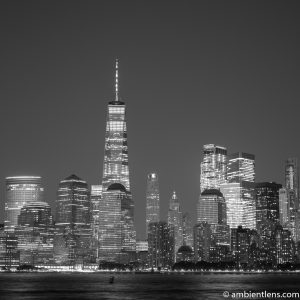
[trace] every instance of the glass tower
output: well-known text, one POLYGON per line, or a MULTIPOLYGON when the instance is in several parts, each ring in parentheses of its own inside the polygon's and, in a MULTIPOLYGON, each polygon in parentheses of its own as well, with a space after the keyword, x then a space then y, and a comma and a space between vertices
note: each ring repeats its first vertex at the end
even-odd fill
POLYGON ((237 228, 239 225, 251 229, 256 229, 256 210, 255 187, 255 155, 239 152, 228 156, 227 179, 227 183, 221 184, 221 191, 226 201, 227 211, 227 224, 232 228, 237 228))
POLYGON ((6 188, 5 211, 5 230, 8 231, 13 230, 18 224, 18 217, 20 213, 22 207, 26 204, 33 201, 42 202, 43 198, 44 190, 41 183, 41 177, 37 176, 18 176, 14 177, 6 177, 6 188))
POLYGON ((206 189, 219 189, 221 184, 226 182, 226 177, 227 155, 227 150, 225 147, 217 146, 213 144, 208 144, 203 146, 203 160, 200 166, 201 171, 200 178, 200 191, 202 192, 206 189))
POLYGON ((90 249, 91 230, 90 221, 90 198, 88 184, 77 176, 73 174, 60 182, 58 188, 56 204, 56 224, 55 222, 56 232, 54 250, 58 254, 56 260, 60 263, 65 263, 74 264, 78 259, 82 260, 84 257, 89 255, 90 249), (64 250, 59 248, 63 245, 68 245, 64 250))
POLYGON ((148 174, 147 179, 146 203, 146 235, 147 237, 149 223, 154 222, 159 222, 160 216, 159 195, 159 184, 158 177, 156 173, 155 173, 148 174))
POLYGON ((99 257, 105 258, 106 257, 110 260, 116 260, 119 256, 112 253, 128 252, 135 251, 134 210, 134 203, 132 197, 130 186, 128 159, 127 132, 126 119, 126 104, 119 99, 118 78, 118 60, 116 60, 115 95, 115 99, 108 104, 108 110, 106 122, 106 127, 105 142, 102 187, 103 191, 100 206, 99 231, 100 236, 99 241, 99 257), (102 216, 103 210, 107 212, 106 216, 102 216))
POLYGON ((169 203, 168 218, 168 224, 173 231, 174 235, 174 248, 175 252, 174 255, 176 254, 178 250, 183 244, 183 230, 182 217, 182 213, 180 209, 179 199, 178 198, 175 191, 174 191, 169 203))

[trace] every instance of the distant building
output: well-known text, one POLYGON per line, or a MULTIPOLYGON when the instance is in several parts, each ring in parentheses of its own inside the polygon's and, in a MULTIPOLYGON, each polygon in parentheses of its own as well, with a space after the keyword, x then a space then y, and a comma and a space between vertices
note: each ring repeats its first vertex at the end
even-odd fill
POLYGON ((32 265, 53 263, 53 249, 54 227, 50 205, 44 202, 32 202, 26 204, 21 210, 20 214, 18 217, 18 225, 15 229, 15 234, 18 239, 18 249, 20 252, 20 264, 32 265))
POLYGON ((182 245, 178 250, 176 254, 176 260, 177 262, 184 261, 190 261, 190 262, 194 261, 194 253, 191 247, 186 245, 182 245))
POLYGON ((250 243, 251 239, 250 238, 251 232, 249 229, 240 227, 231 229, 231 250, 237 266, 247 265, 249 263, 250 247, 250 243))
POLYGON ((292 263, 295 261, 296 250, 295 243, 293 239, 290 231, 286 229, 284 229, 280 226, 278 226, 275 233, 276 243, 276 260, 277 264, 292 263))
POLYGON ((22 207, 27 203, 34 201, 41 202, 43 201, 44 189, 41 182, 41 177, 37 176, 16 176, 12 177, 7 177, 5 181, 6 181, 5 209, 5 230, 8 231, 14 230, 14 229, 18 224, 18 217, 20 213, 22 207))
POLYGON ((90 211, 91 223, 91 234, 92 232, 91 246, 93 250, 93 255, 95 258, 98 257, 99 245, 99 219, 100 213, 99 211, 100 207, 100 203, 102 195, 102 185, 91 185, 90 200, 91 207, 90 211))
POLYGON ((279 218, 280 224, 284 227, 288 227, 289 225, 290 215, 289 200, 286 188, 281 188, 279 191, 279 218))
POLYGON ((288 202, 289 208, 289 222, 288 227, 290 228, 294 241, 297 242, 300 240, 300 232, 299 199, 299 167, 297 158, 288 158, 285 163, 285 186, 287 193, 288 202))
POLYGON ((183 231, 183 245, 188 246, 190 246, 193 250, 193 229, 192 222, 189 212, 188 214, 187 212, 183 214, 183 219, 182 223, 183 231))
POLYGON ((159 222, 149 223, 148 237, 149 265, 150 268, 171 268, 174 263, 174 239, 173 232, 170 227, 166 222, 161 221, 159 222))
POLYGON ((182 216, 182 212, 181 212, 179 200, 177 196, 175 191, 174 191, 169 203, 168 218, 168 226, 169 224, 171 230, 173 230, 174 240, 175 244, 174 245, 174 259, 178 250, 183 244, 183 231, 182 216))
POLYGON ((194 249, 195 261, 204 261, 209 262, 210 258, 209 254, 212 241, 211 240, 212 238, 211 225, 206 222, 202 222, 197 224, 194 226, 194 249))
POLYGON ((279 222, 279 191, 283 186, 274 182, 264 182, 255 184, 256 200, 256 219, 257 225, 267 219, 269 219, 275 222, 279 222))
POLYGON ((203 146, 203 159, 200 166, 200 191, 202 192, 207 189, 219 189, 221 184, 226 183, 227 161, 227 148, 223 147, 212 144, 208 144, 203 146))
POLYGON ((158 175, 155 173, 151 173, 147 175, 147 181, 146 202, 146 237, 148 233, 148 227, 149 223, 154 222, 159 222, 160 218, 160 205, 159 186, 158 175))
POLYGON ((73 174, 60 182, 58 188, 56 204, 56 216, 54 249, 56 262, 61 263, 66 263, 72 265, 83 260, 90 259, 91 254, 90 245, 91 236, 90 211, 90 196, 88 186, 86 182, 77 176, 73 174))

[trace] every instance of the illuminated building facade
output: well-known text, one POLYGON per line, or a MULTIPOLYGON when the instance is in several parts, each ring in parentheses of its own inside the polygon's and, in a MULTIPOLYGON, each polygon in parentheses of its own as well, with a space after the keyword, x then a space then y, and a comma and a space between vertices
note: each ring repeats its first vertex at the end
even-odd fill
POLYGON ((50 205, 44 202, 32 202, 25 205, 21 210, 18 220, 18 225, 15 229, 15 233, 18 239, 18 249, 20 252, 20 263, 23 264, 33 265, 47 263, 53 263, 53 248, 54 228, 50 205))
POLYGON ((298 158, 288 158, 285 163, 285 186, 287 193, 288 202, 289 208, 289 222, 288 226, 291 231, 294 241, 297 242, 300 240, 300 230, 299 225, 300 221, 299 214, 299 173, 298 158))
POLYGON ((274 182, 264 182, 255 184, 256 200, 256 219, 257 225, 267 219, 269 219, 275 222, 279 222, 279 191, 283 186, 274 182))
POLYGON ((192 221, 189 213, 187 212, 183 214, 183 219, 182 217, 183 223, 182 221, 183 227, 182 225, 183 231, 183 245, 190 246, 193 250, 193 230, 192 221))
POLYGON ((41 181, 41 177, 37 176, 17 176, 13 177, 6 177, 6 185, 5 208, 5 230, 8 231, 14 230, 14 229, 18 224, 18 217, 20 213, 21 209, 25 204, 33 201, 42 202, 43 200, 44 189, 43 189, 41 181))
POLYGON ((99 258, 106 260, 119 260, 120 254, 126 258, 130 252, 135 252, 136 235, 134 227, 134 203, 132 197, 130 186, 128 159, 127 132, 126 117, 126 104, 119 99, 118 70, 118 61, 116 61, 115 94, 115 99, 109 102, 106 123, 104 158, 102 185, 103 192, 100 204, 99 231, 100 236, 99 241, 99 258), (103 215, 105 210, 107 213, 106 217, 103 215), (124 252, 128 252, 126 256, 124 252))
POLYGON ((227 150, 225 147, 217 146, 213 144, 208 144, 203 146, 203 159, 200 166, 200 191, 202 192, 206 189, 219 189, 221 184, 226 183, 227 161, 227 150))
POLYGON ((174 256, 178 250, 183 244, 183 234, 182 213, 180 209, 180 203, 175 191, 174 191, 171 198, 169 203, 168 218, 168 224, 173 232, 175 245, 174 243, 174 256))
POLYGON ((251 229, 256 229, 256 210, 255 187, 255 159, 254 155, 240 152, 230 155, 228 159, 227 178, 228 182, 221 185, 220 189, 226 201, 227 209, 227 224, 232 228, 236 228, 240 226, 251 229))
POLYGON ((92 233, 91 246, 92 248, 94 253, 94 257, 98 257, 99 245, 99 216, 100 212, 99 211, 101 198, 102 196, 102 185, 91 185, 90 200, 91 207, 90 211, 91 223, 91 235, 92 233))
POLYGON ((279 216, 280 224, 285 228, 289 226, 289 219, 290 221, 289 212, 290 212, 289 205, 287 190, 286 188, 281 188, 279 191, 279 216))
POLYGON ((102 192, 102 197, 100 201, 99 214, 99 259, 103 261, 112 261, 126 263, 130 257, 129 254, 135 252, 136 248, 136 239, 133 220, 133 205, 131 195, 127 192, 125 187, 119 183, 115 183, 110 185, 107 190, 102 192))
POLYGON ((295 243, 293 239, 290 231, 279 226, 276 231, 276 260, 277 264, 292 263, 295 261, 295 243))
POLYGON ((159 190, 159 186, 158 175, 155 173, 149 173, 147 177, 147 181, 146 202, 146 237, 148 230, 148 226, 150 222, 159 222, 160 218, 160 203, 159 190))
POLYGON ((161 221, 159 222, 154 222, 149 224, 148 233, 148 247, 149 267, 154 269, 155 268, 171 268, 174 263, 174 240, 173 231, 170 227, 166 222, 161 221))
POLYGON ((197 223, 204 222, 211 224, 226 224, 226 205, 225 200, 222 194, 219 190, 215 189, 210 189, 208 190, 204 190, 201 194, 198 201, 197 210, 197 223))
POLYGON ((79 260, 86 259, 90 254, 91 227, 90 220, 90 195, 87 182, 73 174, 60 182, 58 188, 56 204, 56 214, 55 233, 54 250, 57 262, 62 263, 74 264, 79 260))
POLYGON ((195 261, 204 261, 209 262, 210 258, 209 254, 211 245, 211 239, 212 235, 211 230, 211 225, 206 222, 200 222, 194 226, 194 249, 195 261))

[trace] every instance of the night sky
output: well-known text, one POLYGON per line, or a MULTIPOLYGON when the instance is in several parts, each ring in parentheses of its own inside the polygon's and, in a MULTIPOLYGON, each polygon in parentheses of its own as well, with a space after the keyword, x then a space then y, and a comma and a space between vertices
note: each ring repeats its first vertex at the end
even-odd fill
POLYGON ((41 175, 46 191, 46 201, 54 207, 58 182, 73 173, 92 184, 99 184, 102 178, 105 126, 107 105, 114 97, 114 59, 119 58, 120 97, 127 105, 129 163, 138 237, 142 238, 145 231, 145 198, 147 173, 155 171, 159 174, 161 197, 161 218, 166 219, 168 202, 173 190, 177 190, 183 212, 190 211, 195 222, 196 203, 199 195, 200 164, 203 144, 213 143, 227 147, 229 153, 240 151, 256 154, 256 181, 273 181, 284 183, 284 159, 300 155, 299 117, 300 81, 300 1, 65 1, 1 1, 0 8, 1 56, 0 81, 0 123, 1 141, 0 154, 1 208, 0 221, 3 222, 4 200, 4 177, 19 175, 41 175))

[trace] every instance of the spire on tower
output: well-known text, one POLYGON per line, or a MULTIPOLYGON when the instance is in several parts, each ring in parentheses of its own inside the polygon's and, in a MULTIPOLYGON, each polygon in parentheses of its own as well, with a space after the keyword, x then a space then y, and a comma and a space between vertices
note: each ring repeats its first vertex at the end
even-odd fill
POLYGON ((115 101, 118 102, 119 100, 119 92, 118 88, 119 90, 118 81, 118 59, 116 59, 115 70, 115 101))

